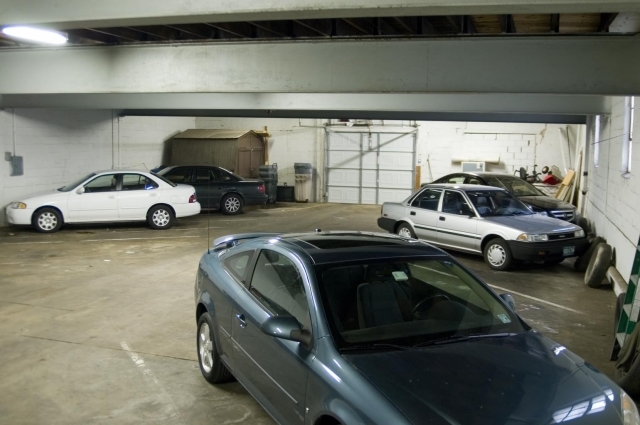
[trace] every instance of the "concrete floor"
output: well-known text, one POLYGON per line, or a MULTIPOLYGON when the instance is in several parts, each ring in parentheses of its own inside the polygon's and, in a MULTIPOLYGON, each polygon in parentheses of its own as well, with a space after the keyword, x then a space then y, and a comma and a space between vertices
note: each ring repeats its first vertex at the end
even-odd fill
MULTIPOLYGON (((256 231, 364 230, 377 231, 376 221, 380 206, 321 204, 282 204, 277 208, 252 210, 235 218, 215 213, 182 219, 169 231, 152 231, 143 224, 68 226, 54 235, 41 235, 30 229, 6 228, 0 230, 0 424, 43 423, 146 423, 188 424, 273 423, 269 417, 237 382, 213 387, 201 377, 196 358, 193 286, 198 259, 207 247, 207 221, 210 220, 210 239, 229 233, 256 231)), ((514 272, 491 272, 477 256, 454 254, 500 292, 513 293, 520 315, 534 328, 560 342, 611 377, 614 365, 608 361, 612 340, 614 296, 610 289, 598 290, 587 288, 568 260, 556 267, 528 266, 514 272)))

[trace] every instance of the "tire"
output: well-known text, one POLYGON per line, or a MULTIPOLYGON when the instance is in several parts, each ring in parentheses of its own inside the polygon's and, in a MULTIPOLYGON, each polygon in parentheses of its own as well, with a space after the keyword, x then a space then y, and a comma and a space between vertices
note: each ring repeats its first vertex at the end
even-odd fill
POLYGON ((626 292, 622 292, 624 293, 619 294, 616 300, 615 310, 614 315, 614 336, 616 335, 618 327, 620 316, 623 308, 624 302, 624 300, 626 296, 626 292))
POLYGON ((169 207, 165 205, 156 205, 150 209, 147 215, 147 221, 150 227, 155 230, 164 230, 168 229, 172 226, 174 219, 173 211, 169 207))
POLYGON ((491 269, 501 271, 509 270, 513 263, 513 258, 509 247, 506 241, 501 238, 494 238, 487 243, 483 252, 484 256, 485 262, 491 269))
POLYGON ((223 214, 230 215, 234 215, 242 213, 243 203, 242 197, 237 194, 233 193, 232 194, 228 194, 223 197, 221 201, 221 209, 223 214))
POLYGON ((207 313, 200 315, 198 322, 196 337, 196 344, 198 356, 198 361, 201 372, 204 378, 211 384, 217 384, 232 381, 234 377, 221 360, 215 343, 214 328, 207 313))
POLYGON ((596 288, 600 287, 608 269, 611 263, 612 251, 612 247, 608 244, 602 243, 597 245, 585 273, 585 284, 592 288, 596 288))
POLYGON ((587 235, 589 234, 590 230, 589 222, 586 217, 580 217, 577 222, 577 225, 581 227, 587 235))
POLYGON ((637 325, 632 333, 626 337, 625 344, 621 349, 616 364, 615 375, 615 382, 634 399, 640 398, 640 360, 638 354, 639 348, 638 346, 640 342, 637 334, 640 330, 640 329, 637 325), (627 370, 624 369, 624 365, 619 365, 620 357, 627 356, 627 352, 631 358, 631 363, 627 370), (626 344, 633 344, 635 345, 627 347, 626 344))
POLYGON ((39 232, 44 233, 52 233, 58 231, 62 226, 63 222, 60 212, 53 208, 43 208, 36 211, 32 218, 32 224, 35 229, 39 232))
POLYGON ((574 269, 580 272, 585 272, 593 255, 593 253, 598 245, 607 241, 603 238, 598 236, 599 237, 595 237, 588 249, 579 257, 575 261, 574 265, 574 269))
POLYGON ((415 239, 417 239, 415 233, 409 224, 405 223, 403 223, 397 228, 396 233, 400 236, 407 237, 415 239))

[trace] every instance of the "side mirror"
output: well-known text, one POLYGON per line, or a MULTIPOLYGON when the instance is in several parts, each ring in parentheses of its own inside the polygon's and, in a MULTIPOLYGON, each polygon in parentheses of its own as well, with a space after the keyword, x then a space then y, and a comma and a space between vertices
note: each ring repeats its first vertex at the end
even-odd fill
POLYGON ((307 349, 311 347, 311 334, 307 329, 302 329, 298 321, 292 316, 272 316, 264 321, 259 329, 264 333, 271 336, 282 339, 299 342, 307 349))
POLYGON ((513 298, 510 294, 504 293, 499 295, 502 300, 509 306, 511 310, 515 312, 516 308, 516 306, 515 302, 513 298))
POLYGON ((80 186, 76 191, 77 194, 81 194, 85 193, 85 189, 84 186, 80 186))

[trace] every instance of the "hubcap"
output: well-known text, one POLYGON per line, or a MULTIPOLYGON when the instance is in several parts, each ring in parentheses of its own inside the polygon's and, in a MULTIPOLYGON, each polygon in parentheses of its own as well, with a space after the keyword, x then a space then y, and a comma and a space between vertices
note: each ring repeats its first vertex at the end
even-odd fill
POLYGON ((506 260, 506 253, 503 247, 497 244, 493 244, 488 249, 488 253, 487 257, 489 262, 494 266, 498 267, 503 265, 506 260))
POLYGON ((236 212, 239 210, 240 206, 240 201, 239 199, 234 197, 229 197, 225 202, 225 207, 227 211, 232 212, 236 212))
POLYGON ((409 229, 405 227, 403 227, 399 229, 398 234, 400 236, 408 238, 413 238, 409 229))
POLYGON ((163 209, 158 209, 160 210, 157 210, 153 213, 152 220, 154 224, 160 227, 164 227, 168 224, 170 220, 170 216, 169 212, 163 209))
POLYGON ((213 355, 212 357, 213 345, 210 336, 210 328, 206 322, 201 325, 199 333, 198 344, 198 348, 200 356, 200 360, 202 368, 208 373, 211 372, 213 364, 213 355))
POLYGON ((58 220, 54 213, 46 212, 41 214, 38 218, 38 225, 41 229, 46 230, 53 230, 57 226, 58 220))

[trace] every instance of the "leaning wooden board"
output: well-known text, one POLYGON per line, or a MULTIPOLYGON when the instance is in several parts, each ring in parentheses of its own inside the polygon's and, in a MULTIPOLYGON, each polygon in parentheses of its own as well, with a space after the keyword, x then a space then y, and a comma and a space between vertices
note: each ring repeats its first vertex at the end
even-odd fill
POLYGON ((575 171, 569 170, 565 176, 560 186, 558 191, 555 196, 556 199, 561 199, 561 200, 565 199, 567 194, 568 194, 574 178, 575 176, 575 171))

